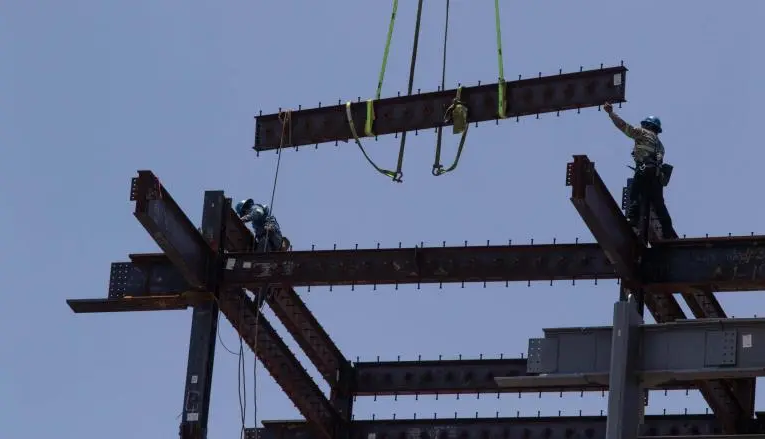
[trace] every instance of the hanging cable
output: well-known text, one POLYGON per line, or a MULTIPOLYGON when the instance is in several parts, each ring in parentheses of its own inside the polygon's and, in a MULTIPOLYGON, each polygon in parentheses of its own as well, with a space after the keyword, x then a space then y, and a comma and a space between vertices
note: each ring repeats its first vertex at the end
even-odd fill
MULTIPOLYGON (((445 112, 443 122, 437 129, 437 138, 436 143, 435 158, 432 170, 433 176, 439 176, 454 170, 457 166, 463 150, 469 125, 467 121, 468 110, 466 105, 461 100, 461 95, 462 87, 459 87, 455 98, 450 106, 445 112), (454 162, 445 170, 440 162, 441 154, 443 126, 451 122, 453 123, 453 134, 463 133, 462 134, 454 162)), ((442 67, 441 90, 445 90, 445 82, 449 18, 450 4, 450 0, 446 0, 446 6, 442 62, 442 67)))
MULTIPOLYGON (((254 342, 253 353, 255 357, 253 367, 253 424, 257 429, 257 367, 258 363, 257 354, 258 332, 262 310, 267 299, 266 295, 272 293, 271 289, 264 285, 258 291, 255 295, 256 312, 255 317, 254 342)), ((292 145, 292 140, 291 136, 292 132, 291 118, 292 114, 291 110, 279 113, 279 119, 282 125, 282 130, 280 138, 280 145, 277 154, 277 160, 269 205, 269 215, 274 216, 274 204, 278 181, 281 159, 281 153, 284 148, 292 145)), ((264 248, 267 254, 270 250, 269 241, 270 239, 271 227, 266 227, 264 238, 264 248)), ((241 372, 244 373, 244 366, 241 372)), ((244 434, 244 428, 241 433, 244 434)))
MULTIPOLYGON (((375 118, 374 107, 374 102, 380 99, 388 60, 390 46, 394 29, 398 5, 398 0, 394 0, 384 51, 381 69, 379 75, 377 88, 375 98, 366 101, 366 116, 364 128, 364 136, 371 137, 375 136, 374 131, 374 122, 375 118)), ((363 146, 356 130, 351 109, 351 103, 349 100, 346 104, 346 117, 355 143, 359 148, 367 162, 378 172, 396 181, 401 178, 396 172, 382 168, 375 163, 368 154, 363 146)))
POLYGON ((498 110, 497 114, 500 119, 506 118, 506 84, 504 76, 503 59, 502 44, 500 18, 499 0, 495 0, 495 20, 497 43, 498 63, 499 69, 498 92, 498 110))
MULTIPOLYGON (((409 80, 408 84, 407 95, 411 95, 412 93, 418 47, 422 12, 423 4, 423 0, 419 0, 416 19, 414 39, 410 67, 409 80)), ((407 131, 403 131, 401 137, 399 153, 397 163, 396 176, 393 180, 397 182, 402 182, 403 175, 402 171, 407 131)))

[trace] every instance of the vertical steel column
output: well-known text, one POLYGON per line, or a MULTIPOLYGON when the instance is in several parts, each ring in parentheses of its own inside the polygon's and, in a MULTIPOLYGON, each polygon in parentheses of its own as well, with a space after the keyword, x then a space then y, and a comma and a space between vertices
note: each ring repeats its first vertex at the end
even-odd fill
MULTIPOLYGON (((207 439, 207 432, 210 398, 219 314, 217 300, 211 300, 193 308, 192 320, 182 419, 180 426, 180 439, 207 439)), ((224 218, 223 214, 228 206, 222 191, 209 191, 205 193, 201 233, 205 240, 220 255, 224 234, 224 218)), ((217 299, 218 294, 217 283, 218 273, 211 272, 209 287, 217 299)), ((217 264, 211 264, 210 270, 217 271, 217 264)))
POLYGON ((636 309, 636 302, 634 296, 629 296, 626 301, 618 301, 614 306, 614 312, 610 366, 608 409, 606 432, 606 439, 636 439, 638 435, 638 430, 643 418, 644 406, 644 394, 636 368, 640 351, 640 327, 642 320, 636 309))

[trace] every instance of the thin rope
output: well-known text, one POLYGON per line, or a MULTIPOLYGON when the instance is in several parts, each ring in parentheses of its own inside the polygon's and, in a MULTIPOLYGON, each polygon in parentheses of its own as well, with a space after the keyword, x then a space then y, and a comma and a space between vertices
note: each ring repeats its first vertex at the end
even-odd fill
MULTIPOLYGON (((419 0, 418 5, 416 19, 415 30, 409 76, 407 95, 411 95, 412 94, 417 55, 423 5, 423 0, 419 0)), ((403 176, 402 170, 407 132, 405 130, 402 134, 401 139, 396 171, 396 176, 393 181, 402 182, 403 176)))
MULTIPOLYGON (((449 22, 450 0, 446 0, 445 24, 444 29, 442 65, 441 92, 445 91, 446 59, 447 61, 447 50, 448 32, 449 22)), ((437 175, 438 170, 441 168, 440 162, 443 131, 443 123, 437 129, 437 140, 434 164, 432 171, 433 175, 437 175)))

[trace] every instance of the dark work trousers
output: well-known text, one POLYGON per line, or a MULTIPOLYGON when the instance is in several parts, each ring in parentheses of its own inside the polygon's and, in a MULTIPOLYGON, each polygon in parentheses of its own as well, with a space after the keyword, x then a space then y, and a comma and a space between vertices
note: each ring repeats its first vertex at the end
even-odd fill
POLYGON ((647 167, 642 170, 638 169, 636 170, 629 194, 630 200, 628 219, 632 225, 637 226, 640 220, 641 202, 645 200, 652 206, 662 228, 663 239, 672 239, 677 237, 672 225, 672 221, 665 203, 663 192, 663 187, 661 183, 655 167, 647 167))

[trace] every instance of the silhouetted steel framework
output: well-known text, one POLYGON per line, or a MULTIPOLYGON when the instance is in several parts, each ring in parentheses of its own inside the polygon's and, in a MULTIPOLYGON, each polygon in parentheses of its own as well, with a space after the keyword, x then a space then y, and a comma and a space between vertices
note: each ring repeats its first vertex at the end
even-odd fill
MULTIPOLYGON (((407 437, 484 439, 493 437, 594 438, 623 433, 621 437, 636 437, 630 426, 638 422, 637 396, 646 389, 700 389, 715 416, 647 416, 640 428, 640 435, 657 436, 733 434, 763 432, 765 428, 754 419, 754 384, 751 351, 739 351, 737 331, 759 330, 763 322, 730 322, 712 292, 765 289, 765 236, 683 239, 655 242, 660 230, 649 205, 644 207, 647 240, 633 232, 587 156, 578 156, 567 166, 566 184, 572 186, 572 202, 598 242, 590 244, 457 246, 255 253, 252 234, 231 209, 231 200, 221 191, 206 191, 201 230, 195 227, 153 173, 141 170, 131 183, 131 200, 135 201, 135 215, 164 253, 130 255, 130 262, 114 262, 111 267, 108 298, 67 300, 74 313, 193 309, 181 438, 206 438, 218 311, 222 312, 304 416, 304 422, 264 422, 263 429, 248 429, 247 436, 268 439, 355 439, 407 437), (549 356, 545 346, 572 340, 531 339, 529 359, 469 359, 428 361, 348 362, 293 288, 301 286, 543 281, 621 278, 623 301, 616 304, 614 326, 630 336, 612 343, 610 363, 597 363, 598 380, 580 380, 559 373, 564 356, 549 356), (354 396, 376 395, 602 391, 608 389, 630 401, 609 397, 609 417, 576 417, 352 421, 352 405, 354 396), (663 338, 643 339, 639 316, 631 312, 627 299, 642 301, 658 323, 656 331, 665 331, 661 324, 687 318, 672 294, 678 292, 697 318, 724 319, 707 344, 703 370, 682 371, 685 379, 655 380, 641 388, 629 374, 667 374, 679 366, 670 365, 664 370, 638 370, 623 364, 635 342, 659 343, 663 338), (331 388, 326 397, 266 318, 243 289, 264 293, 268 304, 331 388), (603 364, 611 364, 609 373, 602 372, 603 364)), ((508 114, 519 116, 624 101, 625 68, 620 67, 508 83, 508 114)), ((454 97, 451 91, 377 101, 375 133, 381 134, 437 127, 440 122, 439 110, 454 97)), ((349 138, 339 106, 292 112, 292 146, 349 138)), ((497 84, 463 89, 474 122, 495 118, 497 84)), ((255 148, 261 150, 278 148, 276 116, 260 116, 255 148)), ((364 123, 360 104, 352 108, 357 129, 364 123)))

